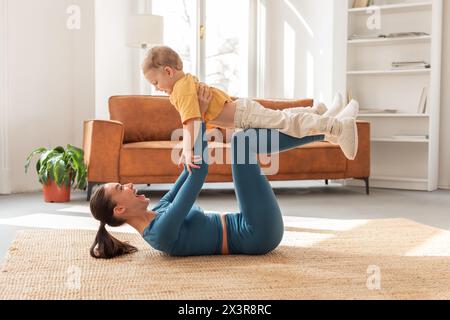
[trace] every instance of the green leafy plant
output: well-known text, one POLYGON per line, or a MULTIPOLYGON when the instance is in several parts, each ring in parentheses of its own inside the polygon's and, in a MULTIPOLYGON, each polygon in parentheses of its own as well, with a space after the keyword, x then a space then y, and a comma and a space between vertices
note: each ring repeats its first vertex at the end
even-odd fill
POLYGON ((50 180, 54 180, 60 188, 63 184, 67 187, 72 186, 73 189, 85 189, 87 181, 87 170, 84 161, 84 151, 71 145, 67 145, 66 149, 60 146, 53 149, 49 149, 41 147, 34 150, 30 153, 26 160, 25 167, 25 173, 27 173, 31 160, 37 153, 41 155, 36 164, 36 170, 40 183, 44 185, 50 180))

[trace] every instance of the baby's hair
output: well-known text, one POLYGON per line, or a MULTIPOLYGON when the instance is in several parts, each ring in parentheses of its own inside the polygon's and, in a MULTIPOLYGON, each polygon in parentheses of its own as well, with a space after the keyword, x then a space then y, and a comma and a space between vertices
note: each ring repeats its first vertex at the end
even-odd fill
POLYGON ((169 66, 177 70, 183 70, 183 63, 181 58, 178 53, 169 47, 165 46, 155 46, 149 50, 147 55, 142 65, 143 74, 145 74, 151 69, 157 69, 161 67, 169 66))

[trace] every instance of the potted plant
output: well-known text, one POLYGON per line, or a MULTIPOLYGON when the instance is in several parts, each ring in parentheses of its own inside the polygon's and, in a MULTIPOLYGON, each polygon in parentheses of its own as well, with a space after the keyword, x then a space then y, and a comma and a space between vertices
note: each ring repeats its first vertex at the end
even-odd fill
POLYGON ((66 202, 70 201, 70 192, 71 188, 84 190, 86 186, 86 182, 87 170, 84 161, 84 151, 71 145, 67 145, 67 149, 60 146, 53 149, 49 149, 41 147, 34 150, 30 153, 26 160, 25 167, 25 173, 27 173, 31 160, 35 154, 40 154, 40 157, 36 164, 36 170, 38 175, 39 181, 43 186, 44 198, 45 202, 66 202))

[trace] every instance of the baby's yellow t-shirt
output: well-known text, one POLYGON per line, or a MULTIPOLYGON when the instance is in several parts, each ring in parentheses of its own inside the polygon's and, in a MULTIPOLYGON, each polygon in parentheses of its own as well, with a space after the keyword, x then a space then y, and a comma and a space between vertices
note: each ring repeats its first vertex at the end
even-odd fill
POLYGON ((182 78, 176 82, 169 98, 171 103, 179 113, 183 124, 184 124, 189 120, 195 118, 203 118, 206 123, 216 118, 222 111, 225 103, 232 100, 226 93, 216 88, 210 87, 212 98, 204 117, 202 117, 198 100, 197 90, 199 85, 199 80, 194 76, 188 73, 182 78))

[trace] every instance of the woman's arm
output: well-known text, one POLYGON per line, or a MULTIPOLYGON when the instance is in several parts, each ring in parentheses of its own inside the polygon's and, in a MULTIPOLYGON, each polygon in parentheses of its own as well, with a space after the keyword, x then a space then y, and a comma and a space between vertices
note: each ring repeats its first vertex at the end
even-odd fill
MULTIPOLYGON (((179 191, 183 184, 190 174, 187 168, 187 166, 184 166, 184 169, 170 190, 161 198, 160 202, 172 202, 175 197, 179 191)), ((202 159, 201 156, 197 156, 193 155, 192 162, 195 163, 202 159)), ((197 167, 200 168, 200 166, 197 167)))
POLYGON ((172 202, 181 187, 189 175, 189 173, 185 166, 184 169, 171 189, 161 198, 160 202, 172 202))
POLYGON ((202 188, 208 173, 207 152, 207 141, 204 141, 205 126, 203 122, 202 127, 201 134, 196 141, 202 148, 193 148, 197 156, 201 152, 202 158, 202 162, 197 164, 201 167, 195 170, 190 174, 188 174, 186 169, 176 183, 178 190, 173 189, 174 192, 169 194, 168 198, 175 195, 171 203, 164 214, 159 217, 157 227, 159 243, 165 246, 170 246, 178 237, 180 229, 186 216, 189 212, 194 204, 202 188))
MULTIPOLYGON (((180 160, 179 165, 183 163, 187 166, 187 170, 192 174, 192 169, 198 169, 198 167, 193 164, 191 160, 192 154, 192 148, 194 143, 194 139, 198 134, 199 125, 201 118, 192 118, 183 123, 183 151, 182 156, 180 160)), ((212 95, 211 91, 207 85, 203 83, 199 83, 197 90, 198 105, 203 119, 207 110, 212 99, 212 95)))
MULTIPOLYGON (((185 166, 184 169, 175 183, 172 187, 163 197, 159 202, 172 202, 182 185, 189 175, 189 172, 185 166)), ((206 112, 208 106, 212 99, 212 95, 209 87, 202 83, 200 83, 197 93, 200 107, 202 113, 206 112)))
POLYGON ((179 162, 179 165, 184 164, 189 172, 192 175, 192 169, 199 169, 199 167, 194 164, 192 160, 193 154, 193 150, 195 139, 198 135, 199 130, 201 127, 202 123, 200 118, 196 119, 191 119, 186 122, 183 126, 183 144, 182 142, 183 148, 182 155, 179 162))

